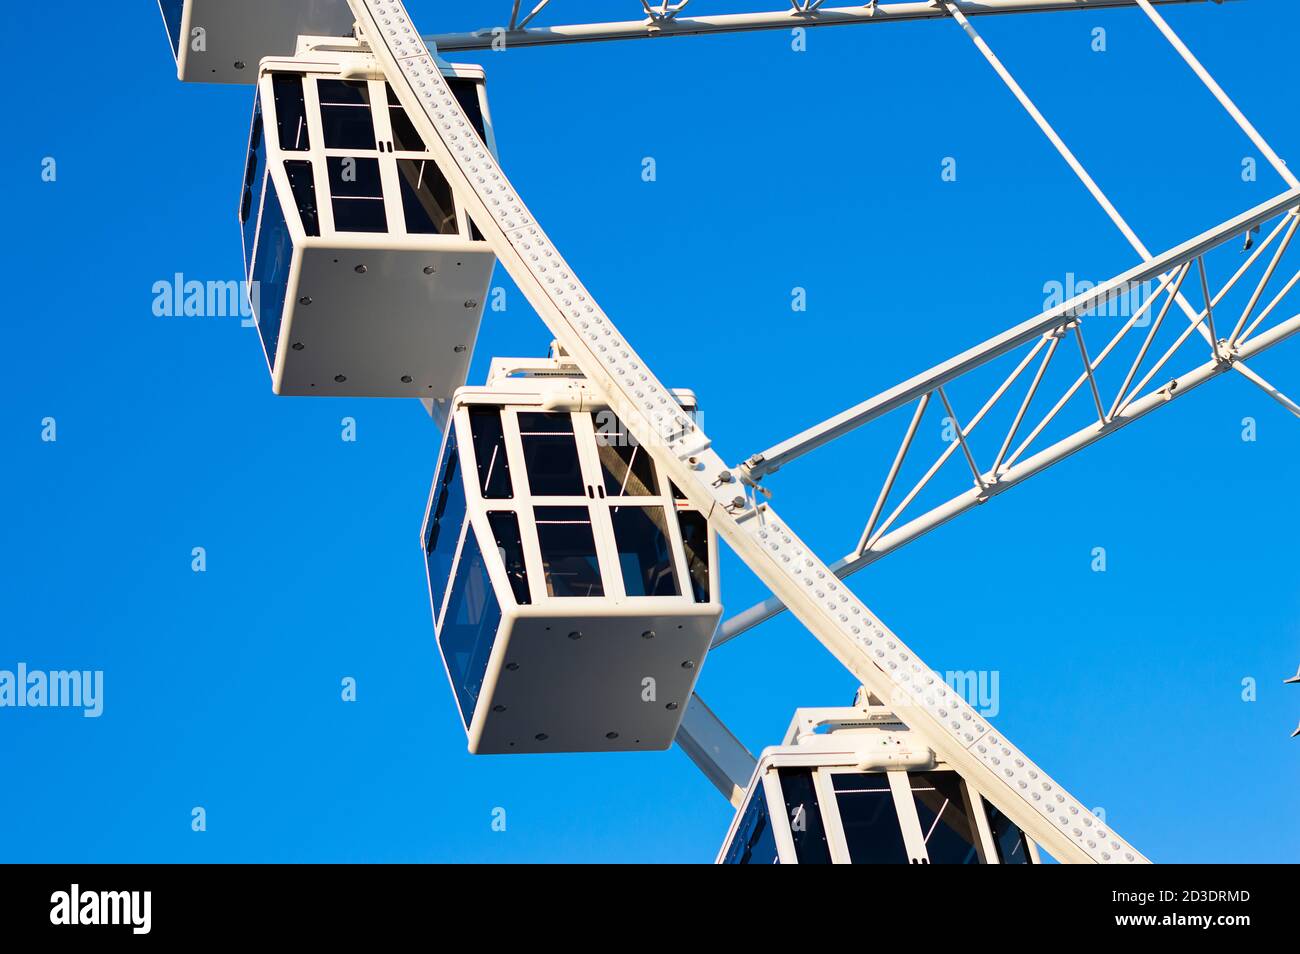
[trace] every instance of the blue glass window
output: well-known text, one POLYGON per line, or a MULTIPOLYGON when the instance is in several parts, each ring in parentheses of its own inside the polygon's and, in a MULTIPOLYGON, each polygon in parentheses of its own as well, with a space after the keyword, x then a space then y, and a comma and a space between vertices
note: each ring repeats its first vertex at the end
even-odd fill
POLYGON ((378 158, 327 157, 326 162, 332 199, 336 231, 343 232, 387 232, 387 222, 379 162, 378 158))
POLYGON ((611 516, 626 595, 630 597, 653 596, 680 596, 672 551, 669 541, 663 507, 621 506, 612 509, 611 516))
POLYGON ((390 120, 396 151, 426 153, 428 149, 399 100, 391 85, 386 85, 387 100, 390 112, 390 120))
POLYGON ((478 95, 479 81, 466 78, 447 77, 446 80, 453 94, 480 138, 486 142, 484 119, 478 95))
POLYGON ((909 864, 910 860, 898 819, 891 788, 886 774, 861 774, 845 773, 831 776, 852 864, 909 864))
POLYGON ((471 432, 481 493, 485 499, 510 499, 513 495, 512 483, 505 444, 501 411, 497 408, 478 406, 469 408, 471 432))
POLYGON ((324 140, 326 149, 341 149, 374 151, 377 147, 369 94, 369 84, 365 81, 346 81, 321 79, 317 83, 324 140))
POLYGON ((310 160, 286 160, 284 165, 305 234, 309 236, 320 236, 319 216, 317 206, 313 167, 310 160))
POLYGON ((535 507, 536 524, 548 594, 554 597, 599 597, 605 594, 597 555, 590 512, 586 506, 572 507, 535 507))
POLYGON ((487 515, 500 558, 504 566, 516 602, 522 605, 530 604, 530 594, 518 516, 514 511, 489 511, 487 515))
POLYGON ((449 432, 444 452, 435 481, 425 525, 425 543, 426 563, 435 620, 437 625, 444 600, 460 535, 466 516, 466 502, 464 485, 460 477, 460 466, 454 422, 449 432))
POLYGON ((266 195, 260 224, 252 273, 253 286, 250 290, 255 305, 254 312, 268 364, 274 369, 293 254, 293 245, 278 195, 273 189, 266 195))
POLYGON ((723 861, 724 864, 779 864, 777 849, 763 786, 760 779, 747 806, 723 861))
POLYGON ((1028 864, 1032 863, 1023 833, 1011 820, 990 803, 987 803, 989 822, 1001 864, 1028 864))
POLYGON ((279 140, 281 149, 287 151, 304 151, 310 149, 310 142, 302 77, 296 74, 278 73, 272 75, 272 83, 279 140))
POLYGON ((832 861, 818 802, 812 772, 808 769, 780 769, 779 776, 797 859, 799 864, 830 864, 832 861))
POLYGON ((596 442, 603 473, 605 490, 610 497, 639 496, 656 496, 660 493, 653 462, 618 418, 609 411, 601 411, 591 415, 596 437, 596 442))
POLYGON ((517 417, 528 481, 533 496, 583 496, 588 493, 584 485, 571 415, 566 413, 520 412, 517 417))
POLYGON ((250 270, 254 252, 254 244, 263 194, 266 171, 263 115, 259 96, 255 103, 240 211, 240 217, 244 250, 245 278, 251 280, 250 270))
POLYGON ((439 633, 439 644, 457 696, 464 722, 467 728, 472 720, 501 618, 500 608, 488 577, 487 568, 473 531, 466 535, 452 590, 439 633))
POLYGON ((708 525, 702 514, 697 511, 679 509, 677 513, 694 599, 697 603, 707 603, 710 599, 710 559, 708 525))
POLYGON ((160 8, 171 45, 175 56, 179 58, 180 34, 183 14, 184 0, 159 0, 160 8))
POLYGON ((968 815, 959 777, 953 772, 910 773, 909 779, 929 860, 933 864, 980 864, 980 859, 976 846, 978 838, 973 821, 968 815))
POLYGON ((397 163, 406 229, 409 234, 458 234, 459 227, 450 185, 432 160, 398 159, 397 163))

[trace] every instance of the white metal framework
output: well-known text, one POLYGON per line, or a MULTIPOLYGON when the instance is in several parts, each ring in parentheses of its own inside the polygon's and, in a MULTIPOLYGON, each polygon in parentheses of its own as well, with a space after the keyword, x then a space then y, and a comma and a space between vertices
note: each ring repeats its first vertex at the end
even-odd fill
MULTIPOLYGON (((684 18, 685 3, 641 3, 645 20, 572 27, 536 26, 549 0, 524 13, 516 1, 504 28, 433 38, 438 51, 922 19, 953 19, 968 35, 1139 255, 1143 262, 944 363, 731 467, 712 449, 709 437, 637 355, 536 222, 447 82, 442 65, 399 0, 348 0, 361 39, 468 217, 591 388, 709 525, 772 592, 773 598, 724 622, 713 640, 714 647, 788 608, 876 699, 889 699, 889 712, 937 762, 959 774, 971 793, 1062 862, 1141 862, 1147 859, 1030 760, 944 682, 841 582, 841 578, 1218 376, 1238 373, 1300 416, 1300 406, 1247 366, 1250 359, 1300 331, 1300 315, 1286 317, 1282 304, 1300 278, 1282 265, 1300 221, 1300 183, 1147 0, 940 0, 831 9, 813 0, 776 13, 684 18), (1137 5, 1152 20, 1289 186, 1288 191, 1159 255, 1152 254, 971 24, 976 15, 1137 5), (775 511, 763 479, 812 450, 889 414, 911 409, 899 445, 855 547, 834 565, 822 562, 775 511), (905 494, 895 494, 899 480, 916 461, 915 436, 924 416, 940 409, 954 424, 953 439, 905 494), (967 467, 954 495, 937 505, 917 503, 953 458, 967 467), (998 373, 1000 383, 974 400, 961 393, 982 369, 998 373), (1090 417, 1052 436, 1082 407, 1090 417), (1004 416, 988 449, 976 443, 1004 416)), ((744 799, 755 760, 698 697, 691 697, 676 739, 735 806, 744 799)), ((577 163, 585 161, 580 141, 574 151, 577 163)))
MULTIPOLYGON (((438 644, 468 733, 471 753, 653 750, 671 747, 721 615, 715 536, 701 513, 679 496, 577 368, 564 356, 538 360, 496 359, 486 385, 458 390, 422 533, 438 644)), ((674 391, 675 402, 689 415, 696 406, 692 392, 674 391)))
MULTIPOLYGON (((439 34, 426 37, 427 42, 441 52, 545 46, 613 40, 666 38, 819 27, 880 24, 945 18, 947 12, 938 0, 911 0, 907 2, 869 2, 854 6, 828 6, 824 0, 789 0, 789 8, 761 12, 694 15, 706 4, 689 0, 627 0, 623 9, 642 14, 640 19, 598 23, 541 25, 540 20, 566 8, 565 0, 538 0, 528 6, 514 0, 499 23, 472 32, 439 34)), ((957 0, 956 7, 972 16, 1081 10, 1132 6, 1135 0, 957 0)), ((1161 4, 1216 2, 1223 0, 1155 0, 1161 4)))
POLYGON ((798 709, 782 743, 764 750, 716 861, 722 864, 1040 864, 1037 845, 928 748, 891 710, 860 693, 852 708, 798 709))

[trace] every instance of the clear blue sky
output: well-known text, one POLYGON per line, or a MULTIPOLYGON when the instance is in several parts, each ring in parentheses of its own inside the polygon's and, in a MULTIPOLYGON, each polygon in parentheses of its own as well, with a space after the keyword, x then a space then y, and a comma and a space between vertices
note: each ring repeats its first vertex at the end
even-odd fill
MULTIPOLYGON (((7 356, 0 406, 5 543, 0 552, 0 668, 104 669, 105 714, 95 721, 72 711, 0 709, 0 861, 121 861, 708 861, 715 854, 732 812, 682 754, 471 758, 435 649, 417 538, 439 440, 417 402, 274 398, 254 333, 234 319, 154 317, 152 285, 178 272, 197 280, 238 279, 242 261, 235 219, 251 91, 178 85, 155 5, 49 2, 10 10, 4 59, 24 82, 9 99, 7 356), (358 680, 358 702, 340 702, 340 679, 358 680), (195 546, 207 548, 208 572, 190 572, 195 546), (341 418, 357 419, 358 441, 340 440, 341 418), (208 831, 191 832, 192 807, 206 808, 208 831), (41 442, 44 417, 57 419, 57 443, 41 442), (57 159, 57 182, 41 181, 43 158, 57 159), (494 808, 507 809, 507 831, 491 830, 494 808)), ((665 383, 696 389, 722 455, 735 461, 1042 309, 1043 285, 1069 273, 1102 280, 1136 259, 951 22, 811 32, 802 54, 784 33, 484 54, 502 159, 539 218, 665 383), (793 287, 808 289, 808 312, 790 312, 793 287), (644 156, 657 159, 658 182, 640 180, 644 156), (958 160, 957 182, 940 180, 944 157, 958 160)), ((1231 374, 854 577, 855 588, 934 668, 1000 672, 1002 730, 1155 860, 1295 860, 1299 689, 1280 685, 1300 661, 1300 592, 1295 561, 1300 422, 1231 374), (1258 702, 1240 700, 1244 677, 1258 679, 1258 702), (1257 419, 1258 441, 1241 441, 1242 418, 1257 419), (1097 546, 1107 549, 1107 573, 1089 567, 1097 546)), ((1163 249, 1283 190, 1273 171, 1243 183, 1240 162, 1254 152, 1138 11, 985 19, 978 23, 1150 245, 1163 249), (1096 26, 1108 30, 1105 54, 1089 48, 1096 26)), ((784 618, 711 655, 699 691, 754 751, 777 741, 796 706, 847 704, 855 684, 810 637, 784 618)), ((1171 9, 1166 14, 1283 155, 1300 155, 1292 72, 1298 35, 1284 0, 1171 9)), ((902 423, 896 421, 795 465, 770 480, 782 511, 830 558, 855 543, 902 423)), ((549 336, 501 272, 510 308, 486 321, 471 377, 479 381, 491 356, 543 354, 549 336)), ((480 27, 501 18, 507 2, 410 5, 427 32, 480 27)), ((1280 387, 1300 392, 1300 341, 1255 362, 1280 387)), ((764 595, 760 585, 729 558, 723 599, 738 610, 764 595)), ((607 16, 610 4, 561 0, 575 18, 607 16)), ((921 434, 930 450, 942 447, 937 422, 921 434)))

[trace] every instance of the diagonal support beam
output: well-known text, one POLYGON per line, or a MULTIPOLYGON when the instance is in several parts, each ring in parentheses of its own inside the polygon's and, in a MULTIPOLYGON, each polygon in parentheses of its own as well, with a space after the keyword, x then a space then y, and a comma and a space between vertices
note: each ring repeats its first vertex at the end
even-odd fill
POLYGON ((676 739, 677 743, 701 771, 734 807, 741 808, 751 778, 758 761, 698 696, 692 695, 676 739))
POLYGON ((1252 142, 1291 188, 1300 187, 1300 178, 1293 173, 1219 84, 1154 7, 1150 0, 1136 0, 1137 4, 1154 24, 1252 142))
MULTIPOLYGON (((954 19, 958 23, 1009 89, 1139 255, 1145 260, 1151 260, 1151 253, 1064 141, 1033 102, 1025 91, 964 14, 957 0, 940 0, 954 19)), ((1213 319, 1207 299, 1207 312, 1198 314, 1180 293, 1176 297, 1180 307, 1208 344, 1215 355, 1219 354, 1219 343, 1213 328, 1213 319), (1209 328, 1201 327, 1201 320, 1209 318, 1209 328)), ((1251 374, 1246 378, 1289 409, 1294 403, 1259 375, 1251 374)), ((1257 142, 1271 156, 1276 157, 1236 108, 1215 84, 1213 88, 1234 114, 1253 134, 1257 142)), ((1146 0, 1138 0, 1151 15, 1157 16, 1160 25, 1165 23, 1146 0)), ((1288 174, 1288 183, 1293 189, 1300 185, 1300 181, 1288 174)), ((1214 82, 1197 62, 1200 74, 1209 82, 1214 82)), ((1235 364, 1234 369, 1245 375, 1245 365, 1235 364)))
MULTIPOLYGON (((868 690, 880 698, 905 699, 899 717, 977 790, 1060 861, 1086 863, 1139 863, 1147 860, 1000 733, 956 693, 934 678, 931 669, 845 586, 774 510, 748 496, 697 423, 689 418, 592 297, 534 217, 472 126, 400 0, 347 0, 379 66, 464 208, 538 315, 631 434, 749 568, 868 690)), ((580 138, 571 146, 579 162, 584 160, 580 138)), ((1078 731, 1064 723, 1061 732, 1078 731)))

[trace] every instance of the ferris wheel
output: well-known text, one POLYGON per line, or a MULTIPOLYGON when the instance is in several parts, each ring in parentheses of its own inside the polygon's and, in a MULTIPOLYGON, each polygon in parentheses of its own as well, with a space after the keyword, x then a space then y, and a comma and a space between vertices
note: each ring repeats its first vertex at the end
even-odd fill
POLYGON ((628 21, 552 25, 565 0, 503 4, 501 24, 470 33, 423 35, 400 0, 158 0, 181 81, 254 84, 256 93, 239 215, 253 311, 275 394, 420 398, 444 439, 421 533, 436 638, 471 753, 492 754, 682 749, 738 811, 717 855, 720 863, 1039 863, 1042 850, 1064 863, 1143 863, 1147 858, 989 722, 844 583, 846 577, 1220 376, 1239 375, 1299 418, 1300 404, 1253 368, 1253 359, 1300 331, 1283 307, 1300 277, 1287 255, 1300 223, 1300 181, 1156 9, 1176 0, 929 0, 830 7, 821 0, 794 0, 780 11, 706 14, 688 0, 627 3, 628 21), (610 41, 886 24, 920 20, 952 21, 971 42, 1132 248, 1139 263, 944 361, 741 461, 724 461, 703 429, 699 393, 665 386, 596 300, 530 210, 499 161, 484 69, 448 61, 453 53, 610 41), (1286 184, 1286 191, 1166 250, 1149 248, 975 26, 982 16, 1137 6, 1286 184), (709 652, 788 610, 862 685, 851 707, 799 709, 781 743, 753 756, 694 691, 709 652), (856 543, 838 559, 823 560, 778 513, 766 477, 817 449, 886 417, 899 435, 856 543), (548 356, 495 357, 483 384, 466 382, 496 265, 502 266, 555 339, 548 356), (773 595, 726 617, 718 565, 724 543, 773 595), (953 437, 931 461, 915 438, 928 413, 953 421, 953 437), (999 382, 977 405, 954 407, 954 385, 995 369, 999 382), (1082 427, 1059 436, 1052 426, 1079 404, 1091 409, 1082 427), (966 469, 942 503, 928 504, 955 460, 966 469), (998 451, 981 457, 970 437, 983 425, 998 451), (900 477, 921 458, 922 476, 911 488, 900 477))

